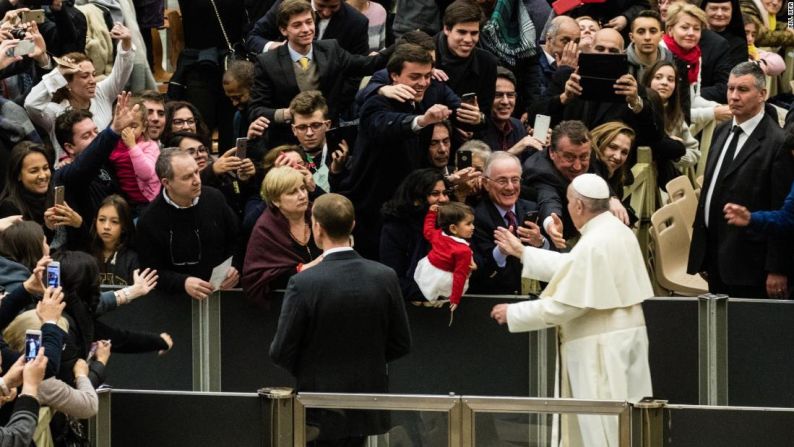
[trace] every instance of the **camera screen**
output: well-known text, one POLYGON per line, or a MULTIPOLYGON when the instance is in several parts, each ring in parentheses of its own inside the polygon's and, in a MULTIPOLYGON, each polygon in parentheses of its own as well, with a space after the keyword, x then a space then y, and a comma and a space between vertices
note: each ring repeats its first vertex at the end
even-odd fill
POLYGON ((41 333, 27 333, 25 340, 25 352, 26 360, 29 361, 35 359, 41 346, 41 333))

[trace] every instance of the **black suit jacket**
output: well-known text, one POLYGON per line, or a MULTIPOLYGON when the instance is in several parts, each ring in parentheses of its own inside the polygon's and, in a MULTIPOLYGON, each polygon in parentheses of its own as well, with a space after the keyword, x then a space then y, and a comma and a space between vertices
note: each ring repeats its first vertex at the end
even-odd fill
POLYGON ((699 44, 702 52, 700 69, 701 71, 701 96, 705 99, 718 102, 723 104, 727 104, 727 84, 730 72, 736 59, 732 54, 729 42, 718 34, 710 30, 703 30, 700 42, 699 44))
POLYGON ((715 190, 711 200, 719 211, 709 217, 709 228, 705 227, 705 202, 716 165, 730 132, 732 122, 725 122, 716 129, 707 162, 702 190, 696 216, 690 251, 688 271, 692 274, 706 270, 711 262, 718 261, 720 275, 723 282, 730 285, 764 287, 767 273, 789 274, 791 268, 792 254, 789 238, 752 232, 748 228, 728 225, 721 211, 726 203, 730 202, 746 206, 750 211, 776 209, 780 208, 794 178, 794 164, 788 149, 783 146, 784 135, 775 118, 767 113, 754 131, 749 137, 730 166, 719 190, 715 190), (718 248, 707 246, 709 232, 717 231, 718 248), (711 253, 716 253, 719 259, 709 259, 711 253))
MULTIPOLYGON (((492 256, 495 245, 493 234, 497 227, 507 227, 499 211, 487 196, 475 207, 475 232, 473 236, 471 246, 478 269, 471 273, 469 293, 496 294, 521 294, 521 274, 522 266, 520 260, 511 256, 507 257, 506 267, 500 268, 492 256)), ((527 212, 538 209, 535 202, 519 199, 515 205, 515 214, 520 222, 527 212)))
MULTIPOLYGON (((268 132, 271 147, 276 145, 295 141, 288 125, 275 123, 274 118, 276 109, 288 107, 291 100, 300 92, 296 79, 292 61, 287 45, 283 45, 275 50, 258 56, 255 66, 255 77, 251 92, 251 101, 249 107, 249 118, 251 122, 261 116, 267 117, 271 122, 268 132)), ((381 55, 371 57, 353 54, 346 51, 334 40, 315 41, 312 46, 312 60, 318 70, 320 89, 329 106, 329 118, 335 122, 339 111, 336 107, 343 102, 343 87, 348 76, 368 75, 385 66, 386 58, 381 55)))
MULTIPOLYGON (((270 359, 297 377, 297 391, 361 393, 388 393, 387 363, 408 354, 411 346, 410 330, 397 276, 393 270, 377 262, 366 260, 353 251, 331 253, 317 266, 292 276, 286 289, 276 334, 270 348, 270 359)), ((315 417, 321 428, 320 439, 335 439, 383 432, 382 419, 375 416, 368 417, 354 412, 347 412, 344 417, 338 412, 316 412, 315 417)))
MULTIPOLYGON (((323 40, 336 39, 342 48, 350 53, 365 55, 369 53, 368 36, 368 29, 369 23, 367 17, 345 2, 341 2, 341 8, 331 18, 323 35, 323 40)), ((273 41, 282 41, 283 37, 277 24, 277 13, 282 1, 276 0, 266 14, 256 22, 246 39, 246 46, 249 52, 256 53, 261 53, 268 42, 273 41)), ((317 32, 315 38, 319 37, 317 32)))

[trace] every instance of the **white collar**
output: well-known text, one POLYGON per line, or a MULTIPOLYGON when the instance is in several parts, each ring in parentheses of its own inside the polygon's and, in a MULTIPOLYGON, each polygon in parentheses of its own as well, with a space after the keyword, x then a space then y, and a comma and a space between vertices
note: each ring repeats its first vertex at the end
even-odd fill
POLYGON ((296 63, 303 57, 309 58, 309 62, 313 60, 313 45, 310 45, 308 52, 305 55, 300 53, 295 50, 287 43, 288 51, 293 62, 296 63))
POLYGON ((763 106, 760 112, 751 118, 745 121, 741 124, 737 124, 735 118, 733 119, 732 126, 738 125, 742 130, 745 136, 749 137, 756 128, 760 123, 763 118, 765 114, 763 106))
POLYGON ((326 250, 323 253, 323 257, 325 257, 331 254, 341 252, 349 251, 353 251, 353 247, 337 247, 326 250))
POLYGON ((185 209, 190 208, 194 206, 198 203, 200 196, 194 198, 190 206, 184 207, 177 204, 173 201, 169 197, 165 188, 162 189, 164 199, 167 203, 177 209, 185 209))
POLYGON ((450 238, 460 243, 462 243, 468 246, 469 244, 469 242, 464 239, 457 236, 446 234, 442 229, 442 232, 441 232, 443 236, 450 238))

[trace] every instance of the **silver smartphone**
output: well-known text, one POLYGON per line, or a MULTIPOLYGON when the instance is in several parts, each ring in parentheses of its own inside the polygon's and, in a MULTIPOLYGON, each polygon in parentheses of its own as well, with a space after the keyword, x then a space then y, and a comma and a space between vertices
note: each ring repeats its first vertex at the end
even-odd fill
POLYGON ((533 137, 541 142, 545 144, 548 134, 550 123, 550 116, 538 114, 535 118, 533 129, 533 137))
POLYGON ((35 45, 32 41, 28 40, 20 40, 14 48, 13 51, 13 56, 17 57, 20 56, 26 56, 32 53, 35 49, 35 45))
POLYGON ((30 329, 26 331, 25 338, 25 355, 26 361, 31 361, 36 358, 41 347, 41 342, 42 334, 40 330, 30 329))

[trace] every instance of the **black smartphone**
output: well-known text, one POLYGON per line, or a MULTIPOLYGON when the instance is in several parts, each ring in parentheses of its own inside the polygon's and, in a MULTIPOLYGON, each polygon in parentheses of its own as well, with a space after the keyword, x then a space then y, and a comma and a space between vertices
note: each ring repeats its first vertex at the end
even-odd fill
POLYGON ((472 105, 476 105, 477 101, 477 97, 476 93, 471 92, 469 93, 464 93, 461 97, 461 102, 464 103, 472 105))
POLYGON ((532 210, 534 211, 529 211, 525 214, 524 219, 522 223, 528 221, 532 222, 536 224, 538 223, 538 211, 536 210, 532 210))
POLYGON ((343 139, 347 144, 351 152, 357 137, 358 127, 357 125, 351 125, 349 126, 343 126, 330 129, 325 134, 327 147, 328 145, 329 154, 339 149, 339 144, 343 139))
POLYGON ((456 158, 455 165, 457 170, 462 170, 460 169, 468 168, 472 166, 472 151, 460 150, 456 152, 456 158))

